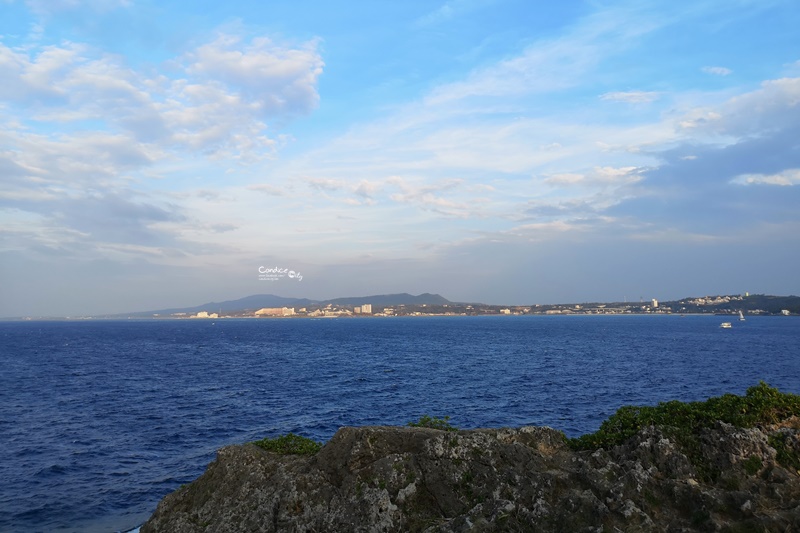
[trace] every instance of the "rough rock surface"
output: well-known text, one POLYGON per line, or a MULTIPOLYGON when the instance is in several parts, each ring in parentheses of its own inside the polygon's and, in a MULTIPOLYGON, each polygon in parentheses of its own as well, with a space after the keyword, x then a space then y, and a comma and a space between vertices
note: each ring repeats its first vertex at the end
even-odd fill
POLYGON ((775 427, 742 429, 721 423, 699 435, 700 449, 682 450, 667 430, 650 426, 619 447, 591 452, 571 452, 561 432, 543 427, 450 431, 405 427, 344 427, 314 456, 277 455, 252 445, 223 447, 201 478, 165 497, 150 520, 141 528, 142 533, 304 531, 308 532, 495 531, 623 532, 656 531, 800 531, 800 473, 778 462, 778 452, 796 459, 800 450, 800 433, 796 420, 775 427))

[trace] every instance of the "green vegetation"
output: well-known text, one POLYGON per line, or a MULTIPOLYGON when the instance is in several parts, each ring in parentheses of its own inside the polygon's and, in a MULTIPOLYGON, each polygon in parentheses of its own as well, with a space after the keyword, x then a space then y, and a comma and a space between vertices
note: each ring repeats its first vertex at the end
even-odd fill
POLYGON ((673 401, 660 403, 656 406, 624 406, 602 424, 598 431, 569 441, 570 446, 577 450, 591 450, 619 445, 645 427, 655 425, 673 429, 676 438, 683 444, 701 429, 713 427, 716 421, 722 421, 743 428, 778 422, 793 415, 800 416, 800 396, 781 392, 762 381, 757 385, 749 388, 744 396, 728 394, 701 402, 685 402, 673 401))
POLYGON ((772 314, 780 314, 783 309, 789 310, 792 314, 796 314, 800 313, 800 299, 796 296, 777 296, 758 294, 746 296, 743 302, 744 309, 749 310, 753 310, 760 309, 772 314))
POLYGON ((762 467, 763 463, 760 457, 756 456, 751 456, 742 463, 745 470, 749 475, 753 475, 757 474, 762 467))
POLYGON ((776 458, 779 463, 785 467, 793 469, 799 473, 800 473, 800 457, 797 453, 793 453, 786 443, 788 435, 784 434, 778 434, 769 437, 768 440, 769 444, 776 450, 777 454, 776 458))
POLYGON ((314 455, 321 449, 322 444, 305 437, 299 436, 289 432, 288 434, 273 438, 266 438, 252 443, 268 451, 284 455, 314 455))
POLYGON ((449 423, 450 417, 446 416, 442 418, 436 417, 432 417, 428 415, 424 415, 416 422, 410 422, 406 425, 413 427, 420 427, 429 428, 447 431, 458 431, 458 428, 449 423))
MULTIPOLYGON (((677 442, 704 477, 717 477, 718 473, 705 469, 700 456, 699 430, 713 427, 718 420, 743 428, 775 423, 793 416, 800 416, 800 395, 783 393, 762 381, 757 385, 749 388, 744 396, 726 394, 700 402, 684 402, 676 401, 662 402, 655 406, 624 406, 605 421, 597 432, 566 440, 573 450, 593 450, 612 447, 623 443, 642 429, 649 426, 658 426, 677 442)), ((290 433, 279 437, 263 439, 252 443, 266 450, 280 454, 314 455, 321 449, 322 443, 290 433)), ((785 443, 785 438, 779 435, 770 437, 770 445, 776 449, 778 463, 800 471, 800 456, 785 443)), ((459 429, 450 423, 450 416, 441 417, 422 415, 418 421, 407 423, 411 427, 420 427, 455 432, 459 429)), ((752 457, 742 463, 745 470, 752 475, 762 468, 761 459, 752 457)))

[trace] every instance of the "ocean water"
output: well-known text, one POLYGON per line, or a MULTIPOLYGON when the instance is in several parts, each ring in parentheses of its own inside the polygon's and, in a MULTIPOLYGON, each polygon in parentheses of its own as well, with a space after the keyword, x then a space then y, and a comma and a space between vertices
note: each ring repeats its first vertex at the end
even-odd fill
POLYGON ((786 392, 800 393, 800 319, 793 317, 751 317, 728 330, 720 329, 721 316, 531 316, 305 319, 40 322, 0 322, 0 532, 66 531, 109 532, 129 529, 144 522, 163 496, 200 475, 221 446, 291 432, 325 441, 342 425, 405 424, 425 414, 451 417, 451 423, 463 428, 532 425, 549 425, 574 436, 593 431, 620 406, 671 400, 699 400, 729 392, 740 394, 762 379, 786 392))

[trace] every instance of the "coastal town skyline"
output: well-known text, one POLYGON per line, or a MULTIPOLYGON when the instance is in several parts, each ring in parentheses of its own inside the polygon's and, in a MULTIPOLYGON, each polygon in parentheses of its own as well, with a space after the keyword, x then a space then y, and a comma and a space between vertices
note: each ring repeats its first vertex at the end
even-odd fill
POLYGON ((761 316, 785 316, 800 315, 800 296, 752 294, 739 294, 694 296, 671 300, 646 299, 614 301, 539 303, 515 305, 452 301, 439 294, 426 293, 417 295, 407 293, 349 296, 329 299, 289 298, 271 294, 256 294, 233 300, 206 302, 198 305, 151 310, 131 310, 124 313, 89 315, 53 316, 16 316, 0 317, 2 321, 58 320, 183 319, 300 318, 450 316, 527 315, 673 315, 738 315, 740 321, 746 320, 743 314, 761 316))
POLYGON ((156 2, 152 0, 8 0, 0 3, 0 180, 0 316, 54 316, 112 314, 271 292, 287 297, 335 298, 343 294, 440 293, 456 301, 511 305, 566 302, 675 300, 694 294, 799 294, 800 249, 800 50, 797 46, 800 4, 789 0, 702 0, 687 6, 661 0, 566 1, 553 5, 514 0, 459 0, 355 3, 346 8, 324 2, 156 2))

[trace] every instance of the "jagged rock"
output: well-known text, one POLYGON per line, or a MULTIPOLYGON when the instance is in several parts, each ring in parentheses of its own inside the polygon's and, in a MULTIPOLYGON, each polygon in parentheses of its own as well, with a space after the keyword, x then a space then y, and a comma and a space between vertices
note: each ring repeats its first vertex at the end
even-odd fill
POLYGON ((615 532, 668 531, 800 531, 800 473, 779 463, 770 437, 778 436, 788 452, 797 455, 800 441, 796 422, 780 427, 741 429, 721 423, 699 435, 699 449, 685 450, 663 428, 649 427, 613 450, 571 452, 562 433, 549 428, 487 429, 452 431, 406 427, 344 427, 314 456, 277 455, 253 445, 223 447, 201 478, 165 497, 150 520, 141 528, 142 533, 322 531, 386 532, 523 531, 615 532))

